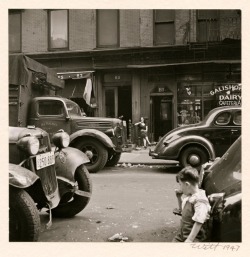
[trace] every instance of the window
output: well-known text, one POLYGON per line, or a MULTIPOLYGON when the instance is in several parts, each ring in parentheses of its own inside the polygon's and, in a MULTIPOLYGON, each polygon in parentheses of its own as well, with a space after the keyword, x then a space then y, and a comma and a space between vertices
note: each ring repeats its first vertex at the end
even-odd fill
POLYGON ((175 14, 174 10, 155 10, 154 13, 154 43, 157 45, 161 45, 166 44, 170 45, 174 44, 175 38, 174 22, 175 14))
POLYGON ((198 22, 197 27, 197 40, 198 42, 217 41, 219 40, 219 23, 218 25, 219 11, 217 10, 198 10, 197 13, 197 18, 198 22))
POLYGON ((21 52, 21 12, 17 10, 9 10, 9 52, 21 52))
POLYGON ((119 14, 118 10, 110 10, 106 9, 108 10, 97 10, 97 46, 100 47, 117 47, 119 44, 119 14))
POLYGON ((69 45, 68 41, 68 10, 52 10, 54 11, 49 11, 49 48, 50 50, 57 49, 67 49, 69 45))
POLYGON ((230 121, 231 115, 229 112, 224 112, 218 116, 217 117, 215 121, 215 124, 220 125, 228 125, 230 121))
POLYGON ((64 112, 64 110, 62 102, 58 101, 40 101, 39 103, 39 107, 38 111, 39 115, 57 115, 62 116, 64 112))
POLYGON ((236 125, 241 125, 241 111, 237 111, 234 115, 233 119, 233 123, 236 125))

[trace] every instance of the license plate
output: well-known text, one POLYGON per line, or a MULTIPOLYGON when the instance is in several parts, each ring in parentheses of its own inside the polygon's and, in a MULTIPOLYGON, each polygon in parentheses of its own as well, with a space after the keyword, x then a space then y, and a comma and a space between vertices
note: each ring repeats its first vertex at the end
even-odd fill
POLYGON ((46 152, 48 153, 44 153, 36 156, 36 169, 38 170, 46 167, 55 164, 55 159, 54 152, 46 152))

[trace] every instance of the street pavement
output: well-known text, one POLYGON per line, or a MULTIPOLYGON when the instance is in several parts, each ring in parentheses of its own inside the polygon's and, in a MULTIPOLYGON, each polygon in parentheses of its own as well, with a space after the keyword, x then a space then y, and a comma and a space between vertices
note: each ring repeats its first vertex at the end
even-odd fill
POLYGON ((118 163, 118 166, 123 165, 125 166, 130 165, 167 165, 175 166, 179 164, 179 162, 178 161, 168 160, 154 159, 150 156, 149 155, 149 148, 145 149, 142 147, 140 148, 136 148, 134 149, 130 152, 123 152, 121 155, 121 157, 118 163))

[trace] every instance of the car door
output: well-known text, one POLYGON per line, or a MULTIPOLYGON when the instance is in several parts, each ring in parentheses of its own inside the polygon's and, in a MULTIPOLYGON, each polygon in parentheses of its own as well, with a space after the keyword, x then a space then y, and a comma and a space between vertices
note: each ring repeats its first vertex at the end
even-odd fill
POLYGON ((231 136, 231 146, 241 134, 241 110, 236 110, 232 115, 232 119, 231 136))
POLYGON ((216 115, 213 122, 214 123, 210 125, 212 130, 211 133, 210 140, 213 144, 215 151, 217 157, 221 157, 231 145, 231 135, 232 131, 231 131, 233 128, 231 123, 232 119, 232 112, 229 110, 225 110, 216 115))

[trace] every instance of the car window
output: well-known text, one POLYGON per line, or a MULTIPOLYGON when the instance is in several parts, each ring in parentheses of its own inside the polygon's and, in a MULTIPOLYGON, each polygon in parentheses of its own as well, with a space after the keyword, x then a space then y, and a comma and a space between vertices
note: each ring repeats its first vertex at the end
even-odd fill
POLYGON ((215 122, 216 125, 225 125, 229 124, 231 116, 230 112, 224 112, 220 114, 216 117, 215 122))
POLYGON ((233 119, 233 123, 236 125, 241 125, 241 111, 238 111, 234 113, 233 119))
POLYGON ((63 104, 59 101, 39 101, 38 110, 39 115, 63 115, 63 104))

